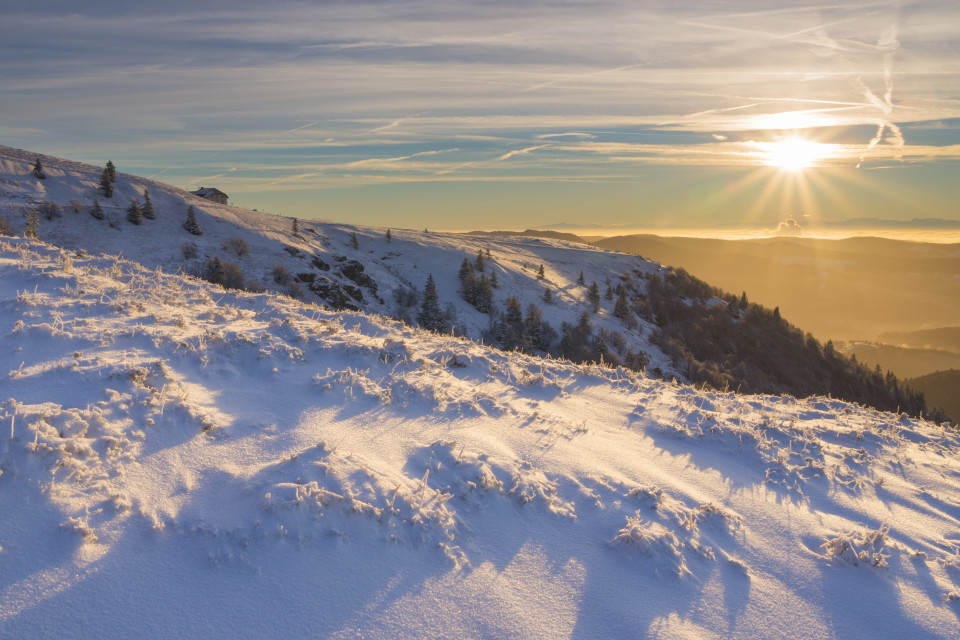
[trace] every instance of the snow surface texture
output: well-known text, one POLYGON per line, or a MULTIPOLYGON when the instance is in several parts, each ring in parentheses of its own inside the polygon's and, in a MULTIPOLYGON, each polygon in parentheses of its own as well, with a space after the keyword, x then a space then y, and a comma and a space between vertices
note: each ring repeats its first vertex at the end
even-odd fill
POLYGON ((832 400, 706 393, 618 370, 541 360, 421 332, 380 317, 327 311, 286 298, 236 292, 108 256, 88 256, 27 240, 0 240, 0 637, 635 638, 955 638, 960 636, 960 469, 958 433, 924 422, 832 400))

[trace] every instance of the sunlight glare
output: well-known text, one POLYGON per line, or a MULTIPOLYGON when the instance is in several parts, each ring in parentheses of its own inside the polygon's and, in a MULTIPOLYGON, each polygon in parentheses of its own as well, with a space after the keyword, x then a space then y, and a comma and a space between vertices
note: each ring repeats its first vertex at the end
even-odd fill
POLYGON ((792 138, 775 142, 761 143, 765 158, 765 164, 792 172, 796 172, 811 167, 819 160, 829 155, 828 145, 796 138, 792 138))

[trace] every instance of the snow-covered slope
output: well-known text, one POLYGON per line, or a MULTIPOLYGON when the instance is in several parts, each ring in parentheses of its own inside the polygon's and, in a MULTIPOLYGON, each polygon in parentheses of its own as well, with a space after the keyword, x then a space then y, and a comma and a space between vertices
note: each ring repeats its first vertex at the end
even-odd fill
MULTIPOLYGON (((473 236, 417 230, 391 229, 391 242, 386 237, 387 229, 298 220, 299 234, 292 233, 292 219, 211 202, 165 184, 119 173, 113 198, 105 199, 97 192, 102 168, 0 146, 0 216, 6 216, 18 233, 24 226, 26 208, 47 200, 63 207, 63 217, 40 221, 40 238, 55 245, 98 253, 120 254, 149 267, 160 267, 169 272, 199 273, 205 256, 218 256, 239 265, 246 278, 272 290, 287 291, 290 286, 273 278, 276 264, 292 276, 304 299, 331 304, 342 290, 346 307, 384 315, 416 317, 417 309, 398 310, 397 299, 409 290, 422 291, 429 275, 434 277, 443 307, 451 306, 456 331, 478 341, 491 326, 491 315, 479 312, 462 298, 457 273, 463 259, 489 253, 486 270, 496 271, 500 286, 493 290, 494 320, 510 295, 516 297, 524 310, 531 303, 542 308, 544 319, 557 331, 564 322, 574 326, 591 305, 586 298, 587 287, 576 282, 582 271, 586 285, 596 281, 601 288, 663 269, 660 265, 637 257, 561 240, 515 237, 473 236), (138 226, 125 221, 125 211, 133 197, 143 202, 143 190, 147 188, 157 211, 156 220, 145 220, 138 226), (195 237, 183 228, 188 205, 194 207, 203 234, 195 237), (249 247, 249 253, 239 257, 223 247, 225 239, 240 237, 249 247), (95 196, 115 223, 96 219, 87 213, 95 196), (33 162, 39 157, 48 178, 39 181, 32 174, 33 162), (185 260, 181 245, 194 242, 199 257, 185 260), (554 300, 549 304, 542 299, 548 287, 554 300), (540 265, 544 266, 544 278, 537 278, 540 265), (353 248, 351 235, 356 235, 358 248, 353 248)), ((630 348, 649 354, 650 366, 672 375, 676 373, 663 352, 649 341, 653 325, 637 318, 627 326, 613 315, 614 301, 603 299, 600 312, 592 317, 594 330, 607 329, 624 335, 623 351, 630 348)))
POLYGON ((543 360, 488 349, 470 341, 424 333, 376 316, 328 311, 285 298, 234 292, 111 257, 87 256, 24 240, 0 239, 0 637, 615 638, 956 638, 960 632, 960 489, 957 433, 924 422, 829 400, 701 392, 619 370, 543 360))

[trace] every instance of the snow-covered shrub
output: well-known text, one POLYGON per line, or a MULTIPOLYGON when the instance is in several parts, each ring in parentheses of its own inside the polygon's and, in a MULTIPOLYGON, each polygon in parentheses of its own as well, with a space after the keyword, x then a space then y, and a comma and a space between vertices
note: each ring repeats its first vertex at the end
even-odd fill
POLYGON ((236 263, 224 261, 223 264, 223 280, 221 284, 226 288, 235 289, 244 289, 244 275, 242 270, 236 263))
POLYGON ((222 248, 226 251, 234 252, 238 257, 242 257, 248 253, 249 253, 249 246, 242 238, 234 236, 226 239, 223 241, 222 248))
POLYGON ((199 255, 199 248, 194 242, 190 241, 184 241, 180 246, 181 251, 184 259, 187 260, 191 260, 196 259, 199 255))
POLYGON ((634 516, 626 518, 626 524, 609 543, 613 546, 625 546, 634 548, 643 555, 647 556, 660 563, 664 563, 671 567, 678 575, 689 574, 681 548, 681 543, 674 533, 661 524, 643 520, 638 511, 634 516))
POLYGON ((841 533, 826 541, 822 546, 828 559, 833 559, 845 564, 858 565, 862 564, 885 569, 889 567, 886 561, 889 555, 884 553, 889 527, 881 526, 875 530, 864 529, 858 532, 841 533))
POLYGON ((8 236, 12 237, 14 234, 12 227, 9 222, 5 217, 0 217, 0 235, 4 236, 8 236))
POLYGON ((38 239, 39 237, 38 233, 39 225, 39 215, 36 209, 30 207, 27 211, 27 219, 23 234, 25 238, 31 238, 38 239))
POLYGON ((36 206, 39 214, 49 221, 62 216, 62 210, 59 204, 47 201, 43 201, 36 206))
POLYGON ((284 265, 277 263, 272 268, 270 274, 275 283, 283 285, 288 283, 293 280, 292 274, 288 271, 284 265))
POLYGON ((302 298, 303 294, 303 287, 299 283, 294 280, 290 280, 286 285, 286 294, 293 298, 298 299, 302 298))

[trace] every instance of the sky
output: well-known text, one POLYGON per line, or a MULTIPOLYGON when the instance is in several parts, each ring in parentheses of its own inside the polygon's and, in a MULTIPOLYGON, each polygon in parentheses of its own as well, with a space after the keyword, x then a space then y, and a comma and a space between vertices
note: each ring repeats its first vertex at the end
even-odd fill
POLYGON ((738 0, 697 3, 577 0, 546 2, 432 0, 376 2, 252 2, 248 0, 145 1, 4 0, 0 35, 0 144, 96 164, 112 160, 120 170, 189 189, 212 185, 228 193, 233 204, 289 216, 380 226, 453 229, 519 229, 563 222, 607 227, 773 225, 792 218, 803 224, 854 218, 960 220, 960 7, 956 0, 842 3, 738 0))

